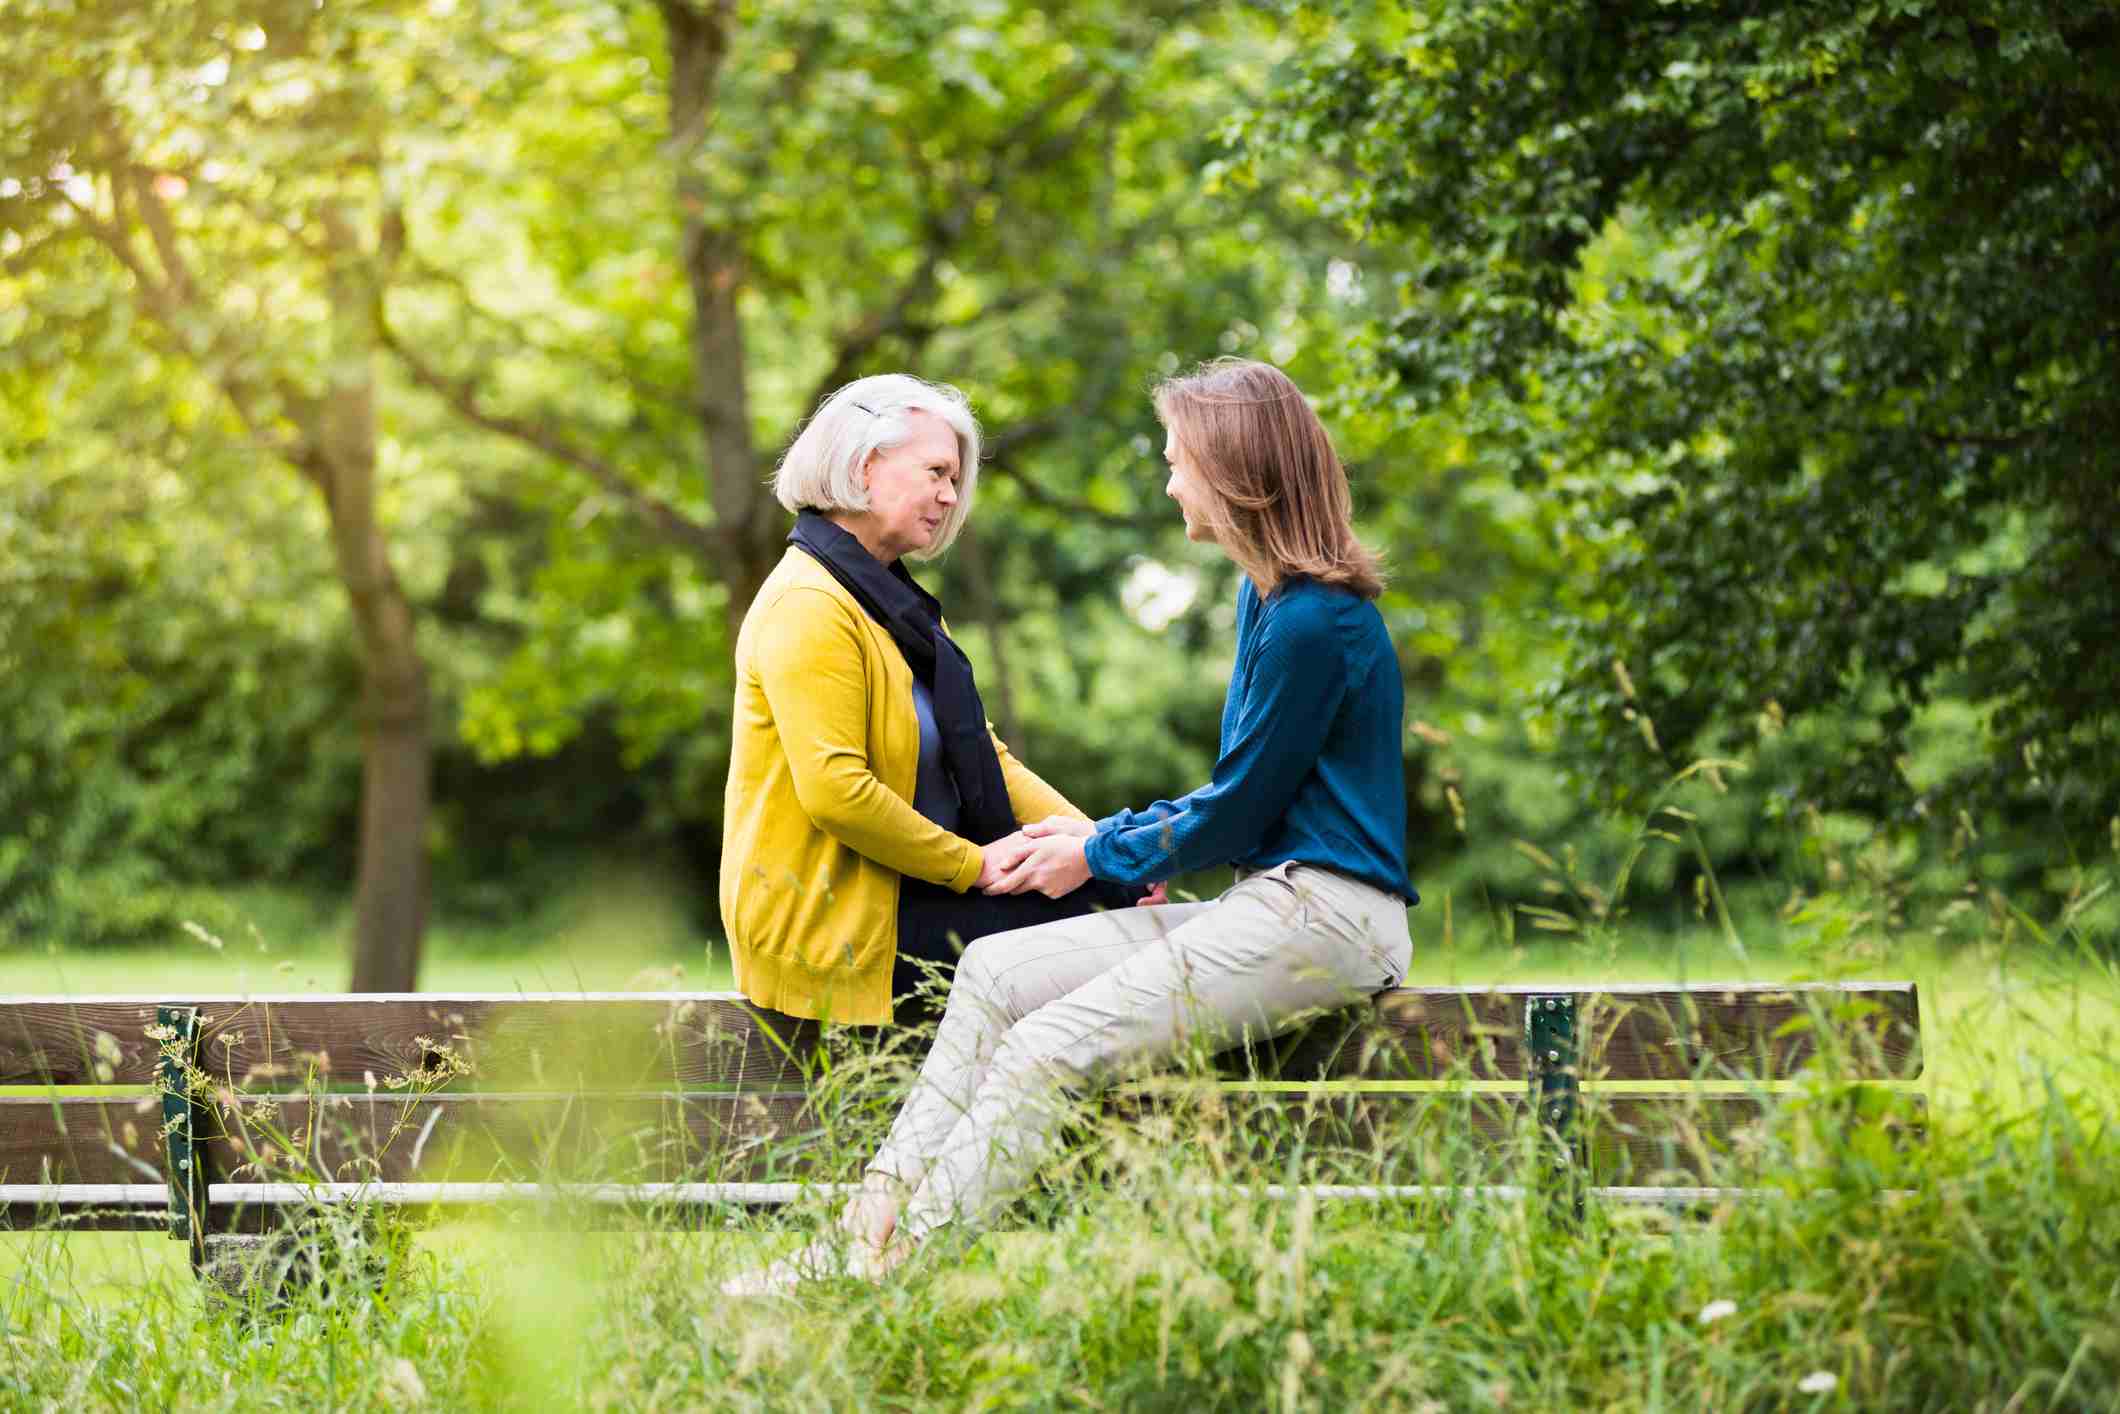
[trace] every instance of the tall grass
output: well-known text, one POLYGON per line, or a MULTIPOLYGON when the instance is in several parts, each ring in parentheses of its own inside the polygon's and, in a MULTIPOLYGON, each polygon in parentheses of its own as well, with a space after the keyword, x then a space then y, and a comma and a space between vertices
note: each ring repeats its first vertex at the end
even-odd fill
MULTIPOLYGON (((1389 1170, 1272 1110, 1264 1131, 1184 1085, 1144 1119, 1085 1118, 1083 1141, 1000 1231, 972 1244, 939 1244, 885 1286, 825 1282, 794 1301, 728 1302, 715 1293, 722 1276, 768 1258, 830 1219, 823 1201, 765 1219, 728 1214, 705 1231, 537 1232, 496 1219, 433 1230, 408 1246, 328 1223, 305 1238, 327 1279, 227 1301, 201 1291, 166 1240, 14 1234, 0 1297, 0 1409, 599 1409, 980 1408, 1272 1409, 2120 1409, 2120 1061, 2103 1034, 2072 1034, 2120 1002, 2112 972, 2087 965, 2071 982, 2090 1005, 2068 1013, 2050 993, 1998 991, 1971 1024, 1929 1024, 1930 1049, 2006 1084, 1967 1083, 1912 1149, 1821 1120, 1829 1107, 1791 1103, 1742 1156, 1746 1181, 1777 1191, 1690 1215, 1594 1204, 1578 1227, 1543 1203, 1465 1193, 1377 1203, 1268 1196, 1268 1183, 1446 1176, 1468 1182, 1521 1176, 1514 1158, 1448 1139, 1389 1170)), ((882 1105, 845 1104, 825 1141, 855 1155, 873 1143, 882 1105)))
MULTIPOLYGON (((1377 1157, 1287 1099, 1244 1120, 1212 1092, 1181 1078, 1141 1117, 1085 1113, 1068 1156, 997 1232, 973 1243, 939 1243, 884 1286, 823 1282, 793 1301, 731 1302, 716 1294, 722 1277, 771 1258, 831 1221, 824 1199, 766 1217, 727 1212, 694 1230, 542 1231, 502 1215, 425 1230, 412 1242, 343 1222, 318 1224, 298 1248, 324 1278, 219 1298, 193 1280, 177 1243, 128 1235, 28 1233, 0 1236, 0 1410, 29 1409, 1384 1409, 2120 1410, 2120 974, 2067 925, 2046 930, 1995 900, 1960 911, 1947 938, 1913 939, 1861 896, 1817 894, 1771 919, 1737 918, 1704 887, 1699 934, 1643 951, 1620 940, 1624 880, 1589 889, 1559 862, 1554 942, 1422 948, 1414 982, 1911 975, 1922 984, 1929 1126, 1914 1146, 1873 1125, 1845 1126, 1823 1075, 1706 1174, 1768 1191, 1699 1212, 1593 1205, 1577 1225, 1543 1202, 1464 1192, 1378 1202, 1270 1196, 1269 1184, 1520 1182, 1526 1157, 1427 1132, 1377 1157)), ((895 1092, 891 1053, 839 1067, 819 1144, 824 1169, 847 1168, 874 1144, 895 1092)), ((533 985, 484 948, 449 947, 450 985, 483 990, 533 985)), ((601 959, 609 932, 583 926, 587 955, 601 959)), ((168 984, 132 971, 111 992, 168 984)))

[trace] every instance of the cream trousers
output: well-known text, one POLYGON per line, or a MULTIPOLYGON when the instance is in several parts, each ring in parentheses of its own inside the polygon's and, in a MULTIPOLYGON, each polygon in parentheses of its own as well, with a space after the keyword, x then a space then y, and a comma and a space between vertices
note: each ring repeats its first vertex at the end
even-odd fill
POLYGON ((936 1039, 905 1105, 868 1170, 893 1177, 911 1191, 898 1230, 917 1239, 952 1221, 977 1226, 1021 1188, 1051 1147, 1064 1093, 1090 1091, 1118 1075, 1174 1056, 1197 1035, 1218 1048, 1275 1034, 1321 1012, 1342 1008, 1403 979, 1411 956, 1404 900, 1322 867, 1285 864, 1247 876, 1214 901, 1116 910, 979 938, 962 955, 936 1039))

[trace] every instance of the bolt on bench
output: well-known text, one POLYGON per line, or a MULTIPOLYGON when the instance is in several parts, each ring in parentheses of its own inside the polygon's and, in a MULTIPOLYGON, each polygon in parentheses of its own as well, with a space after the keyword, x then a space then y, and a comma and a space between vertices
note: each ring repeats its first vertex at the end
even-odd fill
MULTIPOLYGON (((163 1229, 188 1244, 196 1268, 224 1235, 266 1232, 319 1206, 374 1205, 433 1213, 472 1205, 517 1205, 563 1223, 698 1222, 854 1179, 898 1092, 874 1065, 877 1037, 757 1016, 732 993, 0 998, 0 1207, 10 1228, 163 1229)), ((1733 1192, 1748 1134, 1793 1094, 1827 1102, 1834 1127, 1871 1126, 1894 1146, 1921 1131, 1919 1000, 1911 982, 1401 988, 1278 1039, 1219 1056, 1209 1098, 1223 1117, 1289 1138, 1326 1134, 1366 1181, 1327 1192, 1376 1196, 1465 1186, 1447 1156, 1472 1145, 1529 1145, 1580 1199, 1698 1202, 1733 1192), (1791 1092, 1786 1081, 1823 1074, 1834 1084, 1791 1092)), ((1153 1085, 1120 1093, 1117 1110, 1152 1112, 1166 1103, 1153 1085)))

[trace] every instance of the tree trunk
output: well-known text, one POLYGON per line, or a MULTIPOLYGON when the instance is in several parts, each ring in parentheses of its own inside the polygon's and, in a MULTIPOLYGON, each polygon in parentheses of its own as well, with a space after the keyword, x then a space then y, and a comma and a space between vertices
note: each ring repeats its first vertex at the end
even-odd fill
MULTIPOLYGON (((428 871, 425 839, 430 796, 430 755, 425 668, 406 635, 408 651, 370 657, 363 665, 363 768, 354 949, 351 990, 358 992, 416 991, 428 901, 428 871)), ((401 594, 384 606, 381 617, 411 623, 401 594)))
POLYGON ((777 504, 763 480, 765 469, 751 439, 743 337, 735 297, 743 276, 743 254, 731 232, 705 228, 687 215, 683 235, 685 264, 695 297, 692 339, 695 384, 709 461, 711 493, 721 557, 719 576, 728 591, 726 610, 730 643, 760 586, 780 556, 785 533, 777 504))
POLYGON ((715 87, 729 48, 734 0, 664 0, 661 5, 671 57, 670 132, 680 221, 680 254, 693 302, 692 353, 695 405, 704 436, 720 560, 716 573, 728 590, 727 623, 731 642, 759 586, 779 558, 784 535, 779 510, 762 481, 762 460, 753 441, 748 399, 746 353, 737 301, 748 274, 739 213, 718 209, 700 164, 700 147, 712 115, 715 87))
POLYGON ((317 474, 329 511, 337 571, 348 598, 360 650, 363 765, 352 991, 415 991, 428 905, 426 839, 431 783, 427 672, 417 644, 415 614, 389 562, 387 542, 376 513, 375 383, 376 331, 372 320, 379 275, 359 240, 349 208, 334 201, 321 214, 331 254, 332 356, 328 388, 313 432, 317 474))

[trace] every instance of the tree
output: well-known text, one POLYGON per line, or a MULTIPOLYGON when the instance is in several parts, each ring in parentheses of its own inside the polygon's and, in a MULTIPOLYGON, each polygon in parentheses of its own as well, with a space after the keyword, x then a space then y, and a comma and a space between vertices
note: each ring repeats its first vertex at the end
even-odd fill
POLYGON ((64 378, 0 372, 0 709, 8 742, 0 789, 0 947, 170 939, 187 922, 224 937, 244 937, 239 917, 215 885, 236 878, 296 878, 329 849, 357 811, 358 749, 336 726, 358 683, 317 514, 293 478, 255 477, 251 450, 183 413, 199 390, 181 370, 163 370, 173 388, 154 377, 156 358, 118 331, 94 345, 91 363, 64 378))
MULTIPOLYGON (((43 5, 24 15, 0 65, 11 134, 0 156, 9 292, 21 295, 7 356, 24 406, 58 389, 50 435, 26 454, 49 459, 101 405, 79 392, 86 369, 191 422, 200 445, 295 471, 325 513, 367 691, 359 956, 396 959, 355 973, 357 987, 407 987, 424 910, 436 618, 472 615, 523 646, 469 696, 462 729, 490 757, 562 750, 588 724, 614 723, 631 766, 669 774, 663 809, 712 824, 726 733, 728 635, 779 550, 786 520, 763 484, 780 445, 826 388, 876 367, 908 367, 969 386, 991 433, 986 523, 1014 514, 1028 534, 964 548, 982 583, 952 597, 973 640, 1000 647, 1011 613, 1057 614, 1079 593, 1104 591, 1149 539, 1136 514, 1156 493, 1145 383, 1177 362, 1303 331, 1322 264, 1283 213, 1232 215, 1199 178, 1234 84, 1264 78, 1261 37, 1202 5, 869 4, 839 7, 660 3, 311 6, 289 0, 201 6, 43 5), (447 586, 407 580, 406 539, 489 514, 511 527, 492 552, 452 557, 447 586), (455 499, 441 505, 411 478, 439 461, 452 469, 455 499), (144 341, 150 360, 102 356, 144 341)), ((1006 670, 994 674, 996 710, 1015 717, 1006 670)))
POLYGON ((252 455, 297 474, 319 497, 361 667, 357 717, 363 757, 352 987, 402 991, 414 986, 427 911, 426 840, 430 790, 429 683, 411 603, 393 565, 377 459, 378 344, 375 314, 403 246, 386 147, 409 110, 431 131, 450 120, 419 77, 397 6, 354 15, 285 0, 203 4, 34 4, 16 14, 0 65, 7 138, 0 148, 0 213, 27 313, 19 364, 48 368, 88 359, 116 325, 212 392, 228 435, 248 441, 252 455))
POLYGON ((1572 500, 1579 543, 1598 550, 1596 583, 1558 588, 1557 613, 1573 647, 1553 704, 1598 750, 1598 778, 1622 799, 1707 749, 1838 714, 1855 722, 1847 750, 1817 755, 1799 786, 1820 800, 1888 817, 2038 814, 2089 848, 2102 845, 2120 772, 2120 399, 2120 14, 2108 3, 1519 3, 1452 1, 1304 14, 1316 40, 1243 134, 1252 154, 1323 156, 1314 199, 1401 261, 1403 298, 1368 343, 1387 398, 1405 414, 1462 413, 1484 454, 1572 500), (1946 723, 1937 702, 1969 701, 1984 745, 1944 765, 1910 769, 1908 758, 1946 723))
MULTIPOLYGON (((900 367, 967 386, 991 436, 984 525, 1016 512, 1080 543, 1103 532, 1087 582, 1108 584, 1150 534, 1136 517, 1156 490, 1135 440, 1152 424, 1144 388, 1158 369, 1262 337, 1260 326, 1305 327, 1304 295, 1324 265, 1291 236, 1318 224, 1273 212, 1234 218, 1200 179, 1235 80, 1265 76, 1259 35, 1190 0, 1052 8, 1025 3, 714 4, 669 0, 581 9, 523 45, 549 54, 569 35, 572 57, 541 62, 544 102, 515 119, 505 160, 462 148, 429 165, 430 185, 407 205, 406 279, 391 291, 385 338, 412 379, 466 422, 525 452, 544 478, 522 492, 551 514, 556 532, 522 613, 531 641, 467 708, 466 731, 493 756, 557 748, 595 709, 617 707, 638 760, 684 740, 690 794, 717 792, 729 644, 759 582, 783 552, 787 520, 766 486, 779 450, 824 392, 861 373, 900 367)), ((1028 556, 991 545, 986 583, 1006 599, 1028 556)), ((974 585, 961 619, 993 623, 974 585)), ((1006 672, 994 705, 1008 716, 1006 672)))

